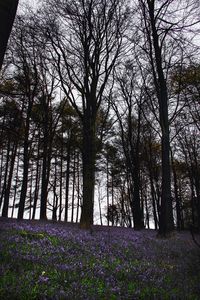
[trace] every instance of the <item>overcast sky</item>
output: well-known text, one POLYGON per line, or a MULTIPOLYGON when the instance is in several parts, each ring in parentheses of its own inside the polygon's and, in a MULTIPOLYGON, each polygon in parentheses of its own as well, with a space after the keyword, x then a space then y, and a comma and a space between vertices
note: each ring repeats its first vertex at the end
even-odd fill
POLYGON ((19 5, 18 10, 20 10, 23 6, 27 4, 36 8, 37 6, 37 4, 38 0, 19 0, 19 5))

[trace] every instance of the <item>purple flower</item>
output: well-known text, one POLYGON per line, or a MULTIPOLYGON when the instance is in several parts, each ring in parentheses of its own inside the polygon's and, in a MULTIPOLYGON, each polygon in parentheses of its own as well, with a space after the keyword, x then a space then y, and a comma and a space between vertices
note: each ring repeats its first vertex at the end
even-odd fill
POLYGON ((45 275, 46 273, 44 270, 41 275, 39 277, 38 282, 41 283, 47 283, 49 281, 49 277, 45 275))

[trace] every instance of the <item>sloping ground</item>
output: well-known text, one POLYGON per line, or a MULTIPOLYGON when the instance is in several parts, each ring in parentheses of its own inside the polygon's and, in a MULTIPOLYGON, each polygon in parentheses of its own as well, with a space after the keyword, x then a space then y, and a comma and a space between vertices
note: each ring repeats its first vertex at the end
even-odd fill
POLYGON ((0 218, 0 299, 28 299, 67 299, 71 300, 82 299, 86 300, 91 299, 97 300, 102 299, 107 300, 122 299, 126 300, 143 299, 200 299, 200 255, 198 247, 194 244, 189 232, 179 233, 169 239, 156 239, 156 232, 149 230, 136 231, 126 228, 117 228, 94 226, 91 231, 80 230, 76 224, 33 221, 20 221, 0 218))

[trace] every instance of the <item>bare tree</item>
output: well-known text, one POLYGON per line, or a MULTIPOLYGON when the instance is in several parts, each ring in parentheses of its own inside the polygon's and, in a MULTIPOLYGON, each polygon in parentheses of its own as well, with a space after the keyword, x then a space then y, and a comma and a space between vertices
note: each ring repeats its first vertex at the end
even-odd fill
POLYGON ((133 216, 134 228, 136 229, 140 229, 144 227, 143 217, 143 212, 141 202, 140 191, 141 187, 140 180, 140 160, 141 144, 142 110, 142 88, 138 86, 138 81, 136 68, 129 60, 124 64, 124 68, 120 67, 121 71, 116 72, 117 82, 117 95, 112 102, 112 106, 117 116, 119 127, 121 141, 125 158, 127 171, 128 175, 130 179, 131 196, 130 203, 133 216))
POLYGON ((49 21, 49 28, 48 33, 53 47, 52 54, 55 60, 63 89, 80 118, 82 127, 82 150, 83 172, 83 197, 81 217, 81 227, 88 228, 93 222, 94 193, 95 177, 96 151, 96 125, 97 113, 101 104, 108 81, 110 76, 119 56, 122 47, 123 37, 127 15, 124 5, 124 1, 118 0, 101 1, 93 0, 88 1, 72 0, 67 3, 65 1, 49 0, 50 12, 52 17, 49 21))
POLYGON ((195 24, 197 21, 191 19, 192 13, 194 13, 195 3, 192 1, 185 1, 184 5, 181 1, 170 0, 168 1, 144 0, 139 0, 139 6, 142 18, 141 19, 141 23, 143 30, 143 36, 145 43, 142 48, 148 57, 151 67, 152 76, 156 94, 159 114, 158 119, 161 131, 162 161, 162 181, 161 204, 160 220, 159 233, 165 236, 174 230, 171 188, 171 177, 170 154, 170 129, 169 106, 169 100, 168 77, 169 71, 172 65, 175 65, 179 54, 178 49, 181 48, 183 37, 183 31, 195 24))

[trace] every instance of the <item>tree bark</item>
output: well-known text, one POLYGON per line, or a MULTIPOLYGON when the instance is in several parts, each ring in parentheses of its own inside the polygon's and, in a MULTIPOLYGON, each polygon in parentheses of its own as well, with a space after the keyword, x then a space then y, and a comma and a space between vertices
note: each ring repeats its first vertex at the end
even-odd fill
POLYGON ((80 227, 86 229, 90 228, 93 223, 93 219, 94 197, 95 174, 96 151, 95 142, 95 135, 96 129, 95 122, 95 118, 88 117, 88 113, 84 118, 83 125, 83 144, 82 151, 83 173, 83 199, 81 215, 80 223, 80 227))

